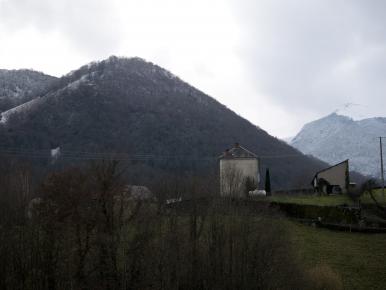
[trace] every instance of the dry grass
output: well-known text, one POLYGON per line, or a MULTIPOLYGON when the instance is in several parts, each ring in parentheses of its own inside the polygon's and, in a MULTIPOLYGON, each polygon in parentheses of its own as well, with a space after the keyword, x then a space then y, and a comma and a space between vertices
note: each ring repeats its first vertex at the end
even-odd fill
POLYGON ((343 283, 341 278, 339 274, 332 270, 329 266, 325 264, 321 264, 309 270, 309 275, 313 285, 312 284, 313 289, 318 290, 322 290, 326 289, 333 290, 339 290, 344 289, 343 283))
POLYGON ((335 285, 339 284, 337 281, 341 278, 343 283, 344 289, 386 289, 386 234, 366 234, 342 232, 335 232, 330 230, 310 227, 286 220, 282 220, 292 232, 292 241, 299 251, 299 255, 306 265, 311 268, 311 275, 321 275, 325 278, 321 280, 329 281, 335 285))

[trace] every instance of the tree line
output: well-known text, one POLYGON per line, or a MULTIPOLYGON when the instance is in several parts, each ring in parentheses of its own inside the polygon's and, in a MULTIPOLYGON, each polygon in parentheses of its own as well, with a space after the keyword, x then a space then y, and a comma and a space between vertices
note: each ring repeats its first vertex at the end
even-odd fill
POLYGON ((127 191, 126 166, 116 161, 102 161, 82 167, 73 167, 47 173, 43 180, 38 182, 34 176, 32 167, 13 162, 0 167, 0 289, 220 289, 337 289, 332 287, 316 287, 314 278, 299 260, 289 240, 289 234, 281 223, 278 214, 264 207, 253 212, 229 199, 210 199, 204 204, 200 201, 204 197, 213 196, 213 178, 187 176, 160 178, 149 185, 156 198, 151 200, 133 199, 127 191), (182 193, 191 201, 184 208, 165 206, 165 198, 182 193))

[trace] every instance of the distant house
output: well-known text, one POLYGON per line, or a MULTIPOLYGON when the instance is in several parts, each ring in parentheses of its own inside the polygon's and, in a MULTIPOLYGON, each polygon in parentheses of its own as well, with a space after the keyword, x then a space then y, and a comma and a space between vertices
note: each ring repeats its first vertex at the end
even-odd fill
POLYGON ((347 193, 350 185, 349 170, 349 159, 342 162, 322 170, 316 173, 312 181, 312 185, 315 191, 320 193, 331 194, 343 193, 347 193))
POLYGON ((220 163, 220 194, 223 196, 243 197, 247 195, 249 191, 257 189, 260 181, 259 164, 259 159, 255 154, 243 147, 237 143, 230 149, 228 149, 219 157, 220 163))

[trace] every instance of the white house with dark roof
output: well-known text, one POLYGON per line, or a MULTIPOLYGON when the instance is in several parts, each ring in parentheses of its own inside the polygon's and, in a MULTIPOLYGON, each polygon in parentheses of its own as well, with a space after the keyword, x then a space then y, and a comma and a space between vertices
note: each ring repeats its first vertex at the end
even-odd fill
POLYGON ((257 189, 260 181, 259 160, 255 154, 243 147, 237 142, 231 149, 227 149, 219 158, 220 170, 220 193, 222 196, 245 197, 248 191, 257 189))
POLYGON ((349 159, 327 168, 320 171, 316 173, 312 181, 312 185, 317 192, 322 193, 328 194, 337 193, 347 193, 350 185, 349 168, 349 159))

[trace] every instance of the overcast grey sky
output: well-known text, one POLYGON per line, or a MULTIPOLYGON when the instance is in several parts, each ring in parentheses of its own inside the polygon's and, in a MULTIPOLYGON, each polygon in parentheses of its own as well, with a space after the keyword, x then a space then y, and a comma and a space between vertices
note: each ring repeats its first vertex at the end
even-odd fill
POLYGON ((298 132, 304 123, 330 113, 348 102, 364 105, 366 116, 385 116, 386 96, 386 1, 376 0, 198 0, 191 1, 176 0, 0 0, 0 68, 32 68, 53 75, 60 76, 90 61, 104 59, 111 55, 126 56, 139 56, 164 67, 199 89, 209 94, 258 126, 279 137, 292 136, 298 132))

